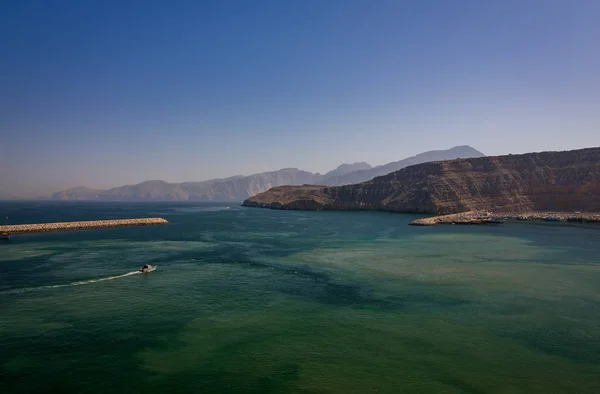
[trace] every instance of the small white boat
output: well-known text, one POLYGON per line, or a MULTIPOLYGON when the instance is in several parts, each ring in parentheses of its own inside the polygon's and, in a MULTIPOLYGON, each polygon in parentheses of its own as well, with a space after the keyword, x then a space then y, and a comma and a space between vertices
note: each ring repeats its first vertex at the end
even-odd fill
POLYGON ((156 270, 157 266, 156 265, 154 266, 147 264, 145 264, 139 271, 143 273, 148 273, 156 270))

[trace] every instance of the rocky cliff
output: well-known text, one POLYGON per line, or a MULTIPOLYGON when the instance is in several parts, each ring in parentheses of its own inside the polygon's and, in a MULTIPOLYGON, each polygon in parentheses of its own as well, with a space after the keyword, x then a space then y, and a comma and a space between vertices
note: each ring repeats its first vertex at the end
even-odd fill
POLYGON ((368 210, 413 213, 451 213, 475 210, 537 211, 600 211, 600 147, 572 151, 531 153, 526 154, 464 159, 418 164, 359 184, 335 187, 304 186, 296 187, 278 187, 250 198, 243 202, 245 206, 281 209, 368 210))

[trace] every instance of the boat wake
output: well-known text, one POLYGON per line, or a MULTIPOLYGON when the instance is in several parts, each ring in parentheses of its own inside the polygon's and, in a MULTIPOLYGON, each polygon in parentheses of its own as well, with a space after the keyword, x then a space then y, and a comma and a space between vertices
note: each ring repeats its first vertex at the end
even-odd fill
POLYGON ((93 279, 73 282, 66 284, 49 285, 43 286, 31 287, 1 291, 0 294, 14 294, 41 290, 68 287, 85 285, 100 282, 113 280, 122 278, 134 275, 141 274, 141 271, 134 271, 123 274, 114 276, 93 279))
POLYGON ((101 278, 82 281, 73 282, 69 284, 65 285, 54 285, 57 286, 76 286, 89 284, 104 281, 112 280, 126 277, 138 274, 141 274, 140 270, 136 271, 129 272, 125 274, 114 276, 101 278))

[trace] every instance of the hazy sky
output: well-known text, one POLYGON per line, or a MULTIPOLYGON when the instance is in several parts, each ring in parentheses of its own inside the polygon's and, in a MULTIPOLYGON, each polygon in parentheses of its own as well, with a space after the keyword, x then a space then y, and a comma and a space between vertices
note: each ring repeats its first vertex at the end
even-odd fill
POLYGON ((412 1, 292 0, 155 1, 93 0, 8 0, 0 4, 0 197, 40 194, 82 184, 94 187, 112 186, 152 179, 172 181, 198 180, 293 167, 323 173, 343 162, 366 161, 376 166, 424 151, 468 144, 489 155, 600 146, 600 0, 467 0, 412 1))

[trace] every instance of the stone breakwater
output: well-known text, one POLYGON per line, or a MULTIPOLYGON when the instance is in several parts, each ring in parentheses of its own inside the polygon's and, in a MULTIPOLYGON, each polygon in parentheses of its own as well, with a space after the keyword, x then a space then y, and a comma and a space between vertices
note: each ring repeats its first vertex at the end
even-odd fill
POLYGON ((108 228, 136 226, 158 225, 169 224, 167 220, 160 218, 144 218, 140 219, 131 219, 109 220, 65 222, 34 224, 10 225, 6 225, 0 226, 0 237, 7 238, 12 235, 39 233, 65 231, 82 230, 108 228))
POLYGON ((513 212, 499 212, 475 211, 469 211, 460 213, 430 217, 419 219, 409 223, 409 225, 422 226, 429 226, 443 224, 460 224, 469 225, 502 223, 505 220, 523 220, 528 221, 541 220, 548 221, 600 223, 600 213, 583 213, 577 212, 573 213, 557 212, 521 212, 517 213, 513 212))

